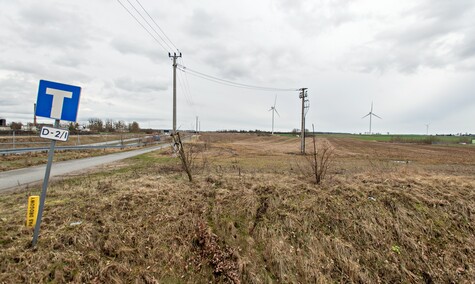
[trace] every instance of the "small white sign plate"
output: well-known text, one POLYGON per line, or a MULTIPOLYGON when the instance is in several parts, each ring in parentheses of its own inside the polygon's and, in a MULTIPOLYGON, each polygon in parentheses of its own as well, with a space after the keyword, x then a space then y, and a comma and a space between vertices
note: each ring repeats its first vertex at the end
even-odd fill
POLYGON ((67 141, 69 137, 69 131, 67 130, 50 127, 43 127, 41 130, 40 137, 43 138, 60 141, 67 141))

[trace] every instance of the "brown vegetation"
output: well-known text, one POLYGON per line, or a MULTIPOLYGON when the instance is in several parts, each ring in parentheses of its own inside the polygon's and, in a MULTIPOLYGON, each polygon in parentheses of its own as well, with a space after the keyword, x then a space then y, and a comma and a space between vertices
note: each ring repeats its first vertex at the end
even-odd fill
MULTIPOLYGON (((46 164, 48 156, 48 151, 46 150, 39 152, 33 152, 13 154, 0 155, 0 171, 6 171, 44 164, 46 164)), ((55 150, 54 161, 63 161, 97 156, 119 152, 132 150, 134 148, 125 148, 121 149, 117 148, 107 148, 103 149, 73 150, 55 150)), ((70 136, 70 139, 66 142, 58 142, 55 146, 69 146, 82 145, 127 139, 144 137, 144 135, 134 134, 125 134, 123 135, 81 135, 78 144, 77 136, 70 136)), ((16 140, 16 148, 33 147, 42 147, 49 148, 50 144, 49 140, 35 136, 19 136, 15 138, 16 140)), ((12 149, 12 143, 12 137, 0 136, 1 149, 12 149)), ((142 139, 142 143, 146 145, 155 142, 150 138, 146 139, 142 139)))
MULTIPOLYGON (((48 157, 48 151, 44 151, 42 152, 36 152, 16 154, 6 155, 0 155, 0 171, 6 171, 39 165, 46 164, 48 157)), ((101 149, 81 150, 69 151, 55 150, 54 159, 55 162, 77 159, 85 158, 109 154, 131 150, 131 148, 120 149, 116 148, 112 148, 108 149, 101 149)))
POLYGON ((208 166, 194 175, 193 182, 187 182, 171 149, 130 159, 126 166, 53 183, 49 190, 39 242, 36 249, 29 248, 33 231, 24 227, 27 194, 38 193, 38 188, 19 193, 0 195, 0 283, 63 283, 67 282, 82 283, 329 283, 472 283, 475 277, 475 147, 465 146, 396 145, 343 139, 317 139, 317 143, 330 143, 335 149, 335 163, 328 173, 328 178, 318 185, 296 168, 302 157, 298 155, 300 141, 296 138, 242 134, 203 135, 195 144, 203 149, 208 166))

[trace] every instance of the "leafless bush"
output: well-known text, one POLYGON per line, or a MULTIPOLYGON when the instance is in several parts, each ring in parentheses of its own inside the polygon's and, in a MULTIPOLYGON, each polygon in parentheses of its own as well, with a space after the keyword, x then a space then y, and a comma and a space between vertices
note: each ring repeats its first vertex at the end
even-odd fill
POLYGON ((317 143, 315 133, 313 133, 312 141, 313 146, 313 150, 311 154, 304 156, 306 165, 302 167, 301 165, 297 164, 297 166, 304 175, 311 175, 314 180, 316 184, 320 184, 325 178, 333 160, 334 156, 334 148, 326 141, 323 142, 320 147, 317 147, 317 143))
POLYGON ((202 150, 210 146, 193 143, 188 143, 185 147, 182 141, 179 133, 172 134, 174 150, 177 154, 181 162, 183 171, 185 171, 187 175, 190 182, 193 181, 193 174, 200 169, 204 171, 207 167, 207 160, 205 156, 201 157, 201 163, 198 163, 198 155, 204 151, 202 150))
POLYGON ((325 142, 321 148, 317 150, 316 143, 315 134, 313 137, 313 142, 314 150, 312 154, 313 157, 312 168, 316 183, 319 184, 325 177, 333 159, 333 149, 329 143, 325 142))

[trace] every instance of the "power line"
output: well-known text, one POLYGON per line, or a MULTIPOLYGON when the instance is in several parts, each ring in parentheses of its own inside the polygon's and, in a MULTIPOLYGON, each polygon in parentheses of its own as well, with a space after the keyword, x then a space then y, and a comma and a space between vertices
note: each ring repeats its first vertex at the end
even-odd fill
POLYGON ((161 42, 145 27, 132 13, 120 0, 117 0, 118 3, 131 15, 144 30, 160 45, 165 52, 167 52, 170 50, 167 50, 161 42))
MULTIPOLYGON (((227 86, 235 87, 239 88, 255 90, 266 91, 280 91, 278 90, 273 90, 250 87, 237 85, 229 83, 224 82, 220 80, 210 78, 196 73, 192 73, 190 72, 189 74, 196 77, 213 82, 219 84, 227 86)), ((183 72, 187 72, 186 71, 185 69, 177 68, 181 71, 183 72)))
POLYGON ((136 5, 132 4, 129 0, 126 0, 132 7, 137 13, 147 24, 155 33, 163 42, 164 44, 168 46, 169 50, 168 51, 174 50, 173 49, 163 38, 155 29, 149 22, 135 6, 136 5))
POLYGON ((194 76, 217 83, 229 86, 248 89, 252 89, 264 91, 299 91, 299 89, 290 89, 277 88, 258 86, 239 83, 223 79, 209 75, 206 74, 198 71, 193 70, 182 65, 178 65, 178 69, 182 71, 183 72, 188 73, 194 76))
MULTIPOLYGON (((238 86, 230 84, 220 81, 216 80, 203 76, 202 76, 198 74, 193 73, 189 73, 190 75, 203 79, 216 83, 228 86, 243 88, 248 89, 253 89, 251 88, 238 86)), ((186 72, 185 69, 178 67, 178 69, 184 73, 186 72)))
POLYGON ((166 39, 170 42, 173 47, 178 51, 178 48, 176 46, 170 39, 162 29, 151 16, 139 1, 140 0, 136 0, 136 1, 148 16, 152 21, 158 28, 162 33, 166 39))
POLYGON ((179 76, 177 76, 178 80, 178 82, 182 90, 185 97, 186 102, 191 106, 193 106, 193 102, 190 97, 185 86, 184 85, 183 81, 185 80, 179 76))
MULTIPOLYGON (((192 97, 192 95, 190 86, 187 74, 186 72, 182 72, 185 74, 184 78, 185 86, 190 97, 191 99, 192 97)), ((183 57, 180 57, 180 59, 182 63, 182 65, 186 65, 185 64, 183 57)))

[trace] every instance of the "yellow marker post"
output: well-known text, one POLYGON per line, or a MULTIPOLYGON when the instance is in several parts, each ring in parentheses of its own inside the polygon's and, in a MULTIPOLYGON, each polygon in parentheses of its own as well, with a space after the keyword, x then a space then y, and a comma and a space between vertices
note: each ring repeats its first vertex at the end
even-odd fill
POLYGON ((27 215, 26 222, 26 226, 29 227, 34 227, 36 224, 38 214, 39 206, 39 201, 40 197, 38 196, 30 196, 28 199, 27 215))

